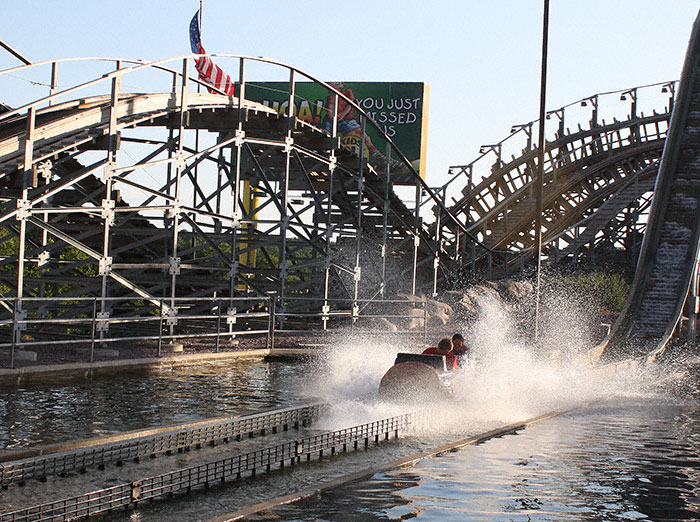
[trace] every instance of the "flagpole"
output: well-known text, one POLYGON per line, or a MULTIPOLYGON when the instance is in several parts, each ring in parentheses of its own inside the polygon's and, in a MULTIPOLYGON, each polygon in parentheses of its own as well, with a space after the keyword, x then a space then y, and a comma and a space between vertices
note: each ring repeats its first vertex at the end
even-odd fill
POLYGON ((199 0, 198 22, 199 26, 200 33, 200 37, 201 39, 202 31, 202 14, 203 0, 199 0))

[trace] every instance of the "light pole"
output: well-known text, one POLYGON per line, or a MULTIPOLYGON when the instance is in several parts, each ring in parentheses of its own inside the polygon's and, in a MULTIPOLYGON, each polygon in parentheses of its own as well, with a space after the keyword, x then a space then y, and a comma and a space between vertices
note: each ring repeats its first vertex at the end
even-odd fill
POLYGON ((535 244, 537 252, 537 268, 535 297, 536 301, 535 308, 535 340, 539 339, 539 326, 541 282, 542 225, 543 187, 544 160, 545 146, 544 138, 545 130, 545 112, 546 90, 547 66, 548 34, 549 0, 544 0, 542 40, 541 79, 539 125, 537 173, 535 184, 535 244))

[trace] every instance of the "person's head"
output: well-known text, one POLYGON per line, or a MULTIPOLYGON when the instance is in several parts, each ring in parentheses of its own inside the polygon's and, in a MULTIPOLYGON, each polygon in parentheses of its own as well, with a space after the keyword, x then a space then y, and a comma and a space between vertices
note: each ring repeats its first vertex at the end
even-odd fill
POLYGON ((461 353, 467 349, 465 345, 463 336, 459 333, 455 333, 452 337, 453 351, 456 353, 461 353))
POLYGON ((444 355, 448 354, 451 351, 453 347, 452 341, 448 338, 444 338, 439 341, 439 342, 437 346, 437 350, 439 354, 444 355))

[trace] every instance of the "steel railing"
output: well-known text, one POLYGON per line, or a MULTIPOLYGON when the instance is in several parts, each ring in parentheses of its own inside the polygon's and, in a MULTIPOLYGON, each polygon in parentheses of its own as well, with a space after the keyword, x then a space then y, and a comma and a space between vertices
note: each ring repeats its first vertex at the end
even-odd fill
POLYGON ((100 347, 126 341, 150 343, 157 357, 162 356, 164 343, 180 340, 209 340, 214 352, 219 352, 221 340, 255 336, 264 339, 264 348, 274 348, 276 336, 315 334, 332 328, 349 327, 349 334, 406 335, 427 338, 429 300, 425 298, 390 299, 310 298, 270 295, 263 297, 204 297, 162 298, 158 304, 132 298, 102 297, 14 298, 3 301, 11 311, 0 322, 0 350, 9 349, 10 367, 14 369, 17 351, 45 347, 81 347, 86 350, 85 361, 93 363, 100 347), (377 323, 378 319, 395 321, 399 327, 394 333, 386 326, 377 323), (305 327, 293 326, 294 320, 303 320, 305 327), (106 303, 109 312, 99 312, 102 302, 106 303), (413 329, 401 328, 412 321, 413 329), (301 306, 305 311, 296 311, 301 306))

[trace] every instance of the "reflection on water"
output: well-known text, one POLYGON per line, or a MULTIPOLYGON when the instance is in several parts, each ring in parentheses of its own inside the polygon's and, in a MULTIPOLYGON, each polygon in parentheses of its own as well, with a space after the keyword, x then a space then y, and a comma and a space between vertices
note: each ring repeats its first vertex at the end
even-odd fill
POLYGON ((264 362, 258 359, 180 368, 175 371, 161 370, 148 374, 119 374, 107 379, 64 386, 29 387, 16 390, 0 390, 0 449, 5 449, 85 438, 154 426, 176 424, 204 418, 248 413, 274 407, 299 404, 304 398, 299 376, 305 373, 304 365, 264 362))
MULTIPOLYGON (((424 520, 512 521, 609 520, 629 521, 700 520, 700 404, 664 397, 618 398, 531 426, 515 435, 510 435, 423 462, 410 469, 375 475, 372 479, 334 489, 314 499, 275 509, 271 515, 280 520, 328 521, 339 520, 402 520, 413 518, 424 520)), ((253 519, 260 520, 269 517, 269 513, 253 519)))

